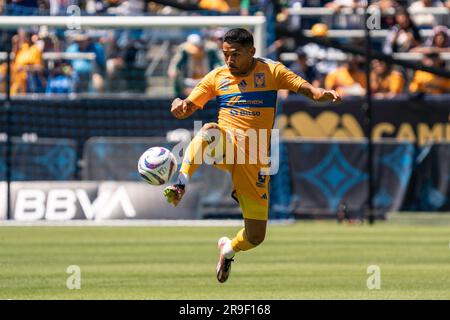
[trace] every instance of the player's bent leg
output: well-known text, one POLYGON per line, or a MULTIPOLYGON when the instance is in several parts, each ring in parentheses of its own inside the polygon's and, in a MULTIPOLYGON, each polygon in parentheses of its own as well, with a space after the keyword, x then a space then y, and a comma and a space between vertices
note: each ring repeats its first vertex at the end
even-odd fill
POLYGON ((245 227, 238 232, 235 238, 232 239, 231 245, 233 252, 246 251, 252 249, 259 245, 263 242, 265 238, 267 221, 263 220, 248 219, 244 219, 245 223, 245 227))
MULTIPOLYGON (((261 244, 264 240, 266 232, 266 228, 268 217, 268 201, 262 199, 258 201, 246 195, 242 194, 242 192, 237 192, 237 199, 242 210, 245 224, 243 229, 238 232, 236 236, 232 241, 232 249, 236 252, 249 250, 261 244)), ((261 192, 267 193, 266 192, 265 188, 261 192)))
POLYGON ((190 143, 185 153, 182 164, 180 169, 180 173, 184 173, 186 175, 190 178, 198 168, 204 161, 203 157, 203 153, 206 147, 213 142, 214 136, 212 130, 219 130, 219 127, 217 123, 206 123, 196 135, 190 143))
POLYGON ((171 186, 165 188, 164 193, 167 202, 175 206, 177 206, 185 193, 187 184, 194 173, 203 161, 203 151, 213 140, 213 135, 210 130, 219 128, 217 123, 206 123, 190 143, 185 153, 178 177, 177 183, 171 186))
POLYGON ((267 202, 263 203, 259 202, 237 193, 237 198, 243 212, 244 220, 244 228, 240 230, 232 240, 225 237, 220 238, 218 244, 220 253, 216 271, 217 278, 219 282, 225 282, 229 277, 231 269, 231 263, 236 252, 249 250, 255 248, 263 242, 265 238, 268 215, 268 207, 267 202))

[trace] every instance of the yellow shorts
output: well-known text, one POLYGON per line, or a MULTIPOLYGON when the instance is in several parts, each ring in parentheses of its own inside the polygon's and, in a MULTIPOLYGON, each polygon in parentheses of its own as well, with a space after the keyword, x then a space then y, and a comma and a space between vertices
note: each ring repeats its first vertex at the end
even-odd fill
MULTIPOLYGON (((236 163, 236 157, 237 153, 235 148, 234 157, 234 163, 214 163, 214 166, 219 169, 229 172, 231 176, 233 187, 231 196, 239 203, 243 213, 243 217, 247 219, 264 220, 268 220, 269 196, 269 184, 270 176, 262 174, 261 169, 265 167, 260 164, 242 164, 236 163)), ((221 128, 222 133, 221 138, 225 137, 224 129, 221 128)), ((226 147, 223 151, 223 156, 226 157, 226 147)), ((214 156, 214 152, 210 153, 214 156)))

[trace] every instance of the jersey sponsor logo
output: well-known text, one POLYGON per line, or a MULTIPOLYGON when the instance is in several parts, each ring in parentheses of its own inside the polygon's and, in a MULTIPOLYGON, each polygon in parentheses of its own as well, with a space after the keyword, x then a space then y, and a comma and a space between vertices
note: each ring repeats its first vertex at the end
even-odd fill
POLYGON ((266 85, 265 74, 263 73, 255 73, 254 76, 254 84, 255 88, 264 88, 266 85))
POLYGON ((277 99, 277 90, 270 90, 268 91, 263 91, 239 92, 228 94, 216 95, 216 101, 218 102, 220 107, 225 107, 254 108, 260 107, 275 108, 277 99))
POLYGON ((239 99, 240 101, 241 96, 234 96, 230 98, 227 104, 227 106, 233 107, 237 102, 238 104, 239 99))
POLYGON ((245 104, 252 105, 260 105, 264 104, 264 101, 262 100, 241 100, 241 97, 243 96, 234 96, 229 99, 226 105, 228 107, 233 107, 236 105, 247 105, 245 104))
POLYGON ((262 114, 258 111, 243 110, 231 109, 230 111, 230 115, 235 116, 252 116, 257 117, 261 115, 262 114))

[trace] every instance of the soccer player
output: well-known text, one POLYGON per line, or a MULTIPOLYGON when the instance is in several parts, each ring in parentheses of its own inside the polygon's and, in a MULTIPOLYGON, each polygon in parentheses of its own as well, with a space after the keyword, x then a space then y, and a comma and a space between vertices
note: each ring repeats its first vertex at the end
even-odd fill
MULTIPOLYGON (((244 228, 240 230, 232 240, 224 236, 218 240, 219 260, 216 270, 216 275, 219 282, 225 282, 228 278, 235 253, 252 249, 262 243, 265 238, 269 203, 268 188, 269 178, 266 164, 259 158, 252 161, 251 146, 244 143, 244 147, 238 142, 250 140, 246 132, 253 129, 263 133, 257 140, 264 140, 262 136, 267 132, 266 141, 270 141, 270 132, 273 126, 278 89, 287 89, 304 95, 315 101, 340 101, 340 95, 334 91, 316 88, 281 64, 267 59, 254 57, 255 51, 252 34, 245 29, 237 28, 228 31, 224 36, 222 48, 226 64, 213 70, 206 75, 186 99, 175 98, 172 103, 171 112, 178 119, 185 119, 204 106, 207 102, 215 97, 219 105, 218 123, 206 123, 187 147, 176 184, 165 188, 164 194, 168 202, 177 206, 185 193, 189 181, 199 165, 198 156, 203 157, 202 151, 215 141, 218 133, 222 146, 231 144, 233 148, 224 148, 223 159, 227 158, 232 152, 231 161, 214 162, 215 166, 230 173, 233 185, 232 196, 239 204, 242 210, 244 221, 244 228), (245 163, 236 163, 240 151, 245 157, 245 163)), ((262 146, 258 152, 270 151, 269 146, 262 146)))

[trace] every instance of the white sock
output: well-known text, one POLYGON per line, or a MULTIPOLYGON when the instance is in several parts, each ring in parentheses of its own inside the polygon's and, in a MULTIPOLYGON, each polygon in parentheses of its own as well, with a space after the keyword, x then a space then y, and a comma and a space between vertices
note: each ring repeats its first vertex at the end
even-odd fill
POLYGON ((235 253, 235 250, 234 252, 231 245, 232 241, 230 240, 228 241, 227 241, 225 245, 224 245, 222 250, 223 250, 224 257, 227 259, 232 259, 234 257, 235 253))
POLYGON ((186 174, 182 172, 180 172, 178 176, 177 184, 181 184, 186 186, 189 182, 190 178, 189 175, 186 174))

